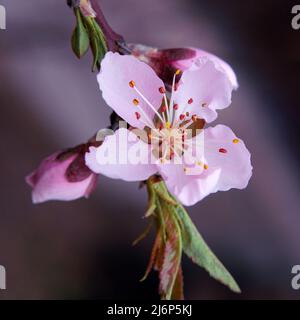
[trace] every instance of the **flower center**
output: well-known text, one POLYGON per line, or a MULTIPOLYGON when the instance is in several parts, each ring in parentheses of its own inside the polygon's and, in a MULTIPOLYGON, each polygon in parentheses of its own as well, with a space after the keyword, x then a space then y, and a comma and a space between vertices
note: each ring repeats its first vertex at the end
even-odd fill
POLYGON ((197 115, 190 115, 189 111, 185 112, 186 108, 194 102, 192 97, 188 99, 185 106, 182 108, 174 102, 175 91, 177 90, 176 81, 176 77, 182 72, 178 69, 173 76, 172 89, 169 100, 164 87, 158 88, 159 93, 162 94, 162 106, 158 111, 143 94, 138 88, 134 80, 129 81, 129 85, 137 94, 137 98, 133 99, 133 104, 139 110, 135 112, 135 118, 147 127, 151 129, 151 137, 150 141, 154 155, 162 162, 166 160, 171 160, 174 156, 181 157, 188 148, 187 141, 192 138, 191 130, 187 129, 197 120, 197 115), (151 109, 155 113, 157 120, 154 125, 153 120, 148 116, 141 106, 139 99, 142 99, 151 109), (182 113, 177 112, 180 108, 182 113))

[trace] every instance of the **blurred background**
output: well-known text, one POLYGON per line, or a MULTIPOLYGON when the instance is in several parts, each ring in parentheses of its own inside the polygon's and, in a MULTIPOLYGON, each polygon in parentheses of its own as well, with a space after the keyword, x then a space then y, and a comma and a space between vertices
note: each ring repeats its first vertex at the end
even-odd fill
MULTIPOLYGON (((90 71, 91 59, 89 55, 79 62, 70 50, 70 38, 75 22, 72 12, 63 0, 0 0, 7 10, 7 31, 0 31, 0 81, 1 129, 0 264, 7 268, 7 291, 0 291, 0 299, 130 299, 157 299, 157 274, 152 273, 146 283, 139 282, 147 265, 153 239, 153 234, 134 249, 130 244, 148 224, 142 218, 146 205, 146 191, 138 189, 138 184, 100 177, 97 189, 89 200, 82 199, 72 202, 53 202, 37 205, 31 203, 30 188, 24 183, 24 177, 37 166, 42 159, 53 152, 85 141, 98 129, 108 125, 110 110, 102 100, 95 77, 90 71)), ((215 0, 211 1, 191 0, 101 0, 104 12, 114 29, 122 34, 128 42, 141 43, 163 48, 190 46, 202 48, 221 57, 232 65, 238 76, 240 87, 234 94, 232 107, 220 112, 216 122, 228 125, 245 141, 252 154, 254 174, 246 191, 233 190, 212 195, 188 210, 197 227, 213 250, 234 276, 242 289, 242 295, 236 295, 209 277, 207 273, 184 257, 183 263, 186 299, 300 299, 300 292, 291 288, 291 267, 300 263, 300 242, 299 145, 300 110, 299 87, 300 65, 300 30, 296 31, 291 28, 291 9, 296 2, 268 0, 253 1, 215 0)))

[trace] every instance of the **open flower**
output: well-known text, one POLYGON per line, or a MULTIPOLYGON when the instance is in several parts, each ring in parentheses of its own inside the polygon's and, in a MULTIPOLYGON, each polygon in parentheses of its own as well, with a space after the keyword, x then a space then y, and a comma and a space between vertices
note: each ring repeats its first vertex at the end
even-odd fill
POLYGON ((63 151, 57 152, 42 161, 42 162, 37 169, 26 177, 26 181, 32 188, 32 199, 33 203, 39 203, 51 200, 63 200, 67 201, 77 199, 81 197, 88 197, 95 187, 97 180, 97 175, 90 170, 85 164, 84 157, 85 152, 90 144, 84 144, 77 147, 63 151))
POLYGON ((152 67, 160 78, 167 84, 171 85, 174 72, 178 69, 184 71, 193 68, 197 68, 202 58, 208 58, 215 62, 215 66, 222 72, 226 73, 234 89, 238 89, 238 83, 236 75, 230 65, 218 57, 206 51, 200 49, 187 47, 185 48, 159 49, 139 44, 129 44, 131 51, 132 49, 132 54, 152 67))
POLYGON ((224 191, 234 188, 245 189, 252 174, 250 155, 243 142, 233 133, 231 129, 223 125, 203 129, 205 123, 215 120, 217 116, 217 110, 230 106, 233 86, 226 73, 220 70, 216 65, 214 61, 208 58, 199 60, 197 68, 192 68, 184 72, 177 71, 173 74, 171 95, 168 97, 163 81, 159 78, 151 67, 132 56, 122 56, 117 53, 108 52, 102 62, 101 71, 98 76, 98 80, 103 97, 109 106, 130 125, 129 129, 121 128, 112 135, 106 137, 101 147, 91 147, 85 157, 87 166, 93 171, 113 178, 117 178, 129 181, 140 181, 158 173, 163 177, 170 192, 174 195, 185 205, 192 205, 199 201, 209 194, 218 191, 224 191))

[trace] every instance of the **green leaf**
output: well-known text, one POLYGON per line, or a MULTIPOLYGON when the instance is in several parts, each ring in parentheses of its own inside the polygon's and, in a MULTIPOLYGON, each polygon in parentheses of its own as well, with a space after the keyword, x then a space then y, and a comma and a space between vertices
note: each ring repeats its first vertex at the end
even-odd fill
POLYGON ((78 58, 81 58, 88 51, 89 47, 89 36, 82 19, 81 13, 79 8, 75 8, 76 22, 77 20, 76 26, 72 35, 71 42, 73 51, 78 58))
POLYGON ((149 183, 147 183, 148 199, 148 206, 145 215, 145 217, 149 217, 150 216, 155 212, 156 206, 156 197, 155 193, 153 189, 149 183))
POLYGON ((176 282, 181 263, 182 247, 181 231, 176 217, 172 211, 172 207, 166 201, 162 201, 161 205, 164 212, 164 215, 166 227, 167 238, 166 242, 164 246, 163 259, 159 274, 160 280, 160 292, 162 300, 171 300, 175 287, 177 292, 178 290, 177 284, 176 282))
POLYGON ((183 248, 184 252, 197 264, 202 267, 214 278, 230 288, 233 292, 239 293, 241 292, 239 287, 236 282, 231 275, 222 264, 207 245, 202 237, 197 230, 187 213, 181 205, 178 205, 176 209, 178 217, 181 221, 182 234, 183 248))
POLYGON ((90 41, 91 48, 93 53, 93 61, 92 70, 95 71, 96 69, 100 70, 100 63, 103 58, 105 54, 108 50, 105 38, 103 33, 101 29, 93 17, 85 17, 84 20, 86 27, 88 30, 90 41))
POLYGON ((161 182, 156 182, 152 183, 152 185, 153 189, 160 198, 168 203, 172 205, 177 206, 178 204, 170 195, 163 181, 159 181, 161 182))

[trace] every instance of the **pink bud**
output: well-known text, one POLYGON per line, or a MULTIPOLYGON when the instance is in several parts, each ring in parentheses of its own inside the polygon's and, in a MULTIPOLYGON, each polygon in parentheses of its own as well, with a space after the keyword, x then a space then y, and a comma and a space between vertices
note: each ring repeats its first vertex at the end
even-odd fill
POLYGON ((166 84, 171 85, 174 74, 178 69, 182 71, 192 68, 197 68, 197 62, 199 59, 207 57, 214 61, 217 68, 227 74, 228 77, 231 82, 234 89, 238 89, 238 84, 236 76, 229 64, 212 54, 202 50, 194 48, 185 48, 163 49, 162 50, 142 45, 130 44, 130 47, 134 56, 147 63, 155 70, 157 74, 166 84))
POLYGON ((93 173, 85 164, 84 156, 87 145, 84 144, 72 149, 61 152, 57 152, 42 161, 38 168, 26 177, 26 181, 32 188, 32 199, 33 203, 39 203, 50 200, 62 200, 66 201, 73 200, 83 197, 88 197, 95 188, 97 180, 97 174, 93 173))

